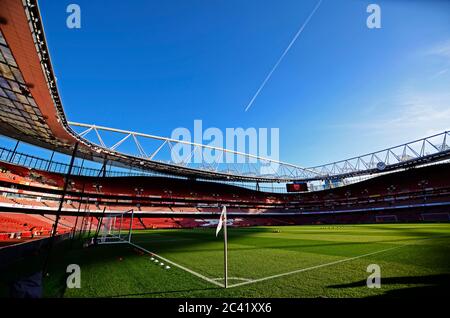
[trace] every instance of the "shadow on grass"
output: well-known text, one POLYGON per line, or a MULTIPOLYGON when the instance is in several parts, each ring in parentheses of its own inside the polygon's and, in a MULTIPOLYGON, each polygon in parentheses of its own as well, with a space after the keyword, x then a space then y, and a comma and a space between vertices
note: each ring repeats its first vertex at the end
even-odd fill
MULTIPOLYGON (((44 297, 61 297, 65 294, 66 288, 66 280, 69 274, 66 271, 68 264, 78 264, 81 266, 87 266, 109 262, 118 262, 118 258, 124 256, 128 258, 135 258, 139 257, 130 246, 93 246, 86 248, 82 247, 84 240, 76 241, 72 246, 72 241, 65 241, 55 245, 50 260, 48 270, 48 275, 43 279, 44 291, 44 297)), ((48 253, 47 249, 43 248, 22 258, 18 259, 0 271, 0 298, 9 297, 10 286, 16 281, 27 277, 42 270, 43 265, 48 253)))
MULTIPOLYGON (((381 286, 383 289, 383 285, 422 285, 418 286, 402 287, 397 289, 389 290, 380 295, 370 296, 368 298, 413 298, 440 298, 447 294, 447 292, 450 287, 450 274, 437 274, 439 275, 416 276, 393 277, 383 278, 381 280, 381 286)), ((338 289, 349 288, 366 287, 366 280, 359 281, 347 284, 341 284, 328 286, 328 288, 333 288, 338 289)))

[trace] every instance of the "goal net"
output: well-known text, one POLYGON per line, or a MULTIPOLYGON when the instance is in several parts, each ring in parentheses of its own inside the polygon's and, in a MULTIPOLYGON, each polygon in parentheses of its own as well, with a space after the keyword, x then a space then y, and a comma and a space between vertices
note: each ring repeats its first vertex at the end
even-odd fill
POLYGON ((398 219, 396 215, 376 215, 375 218, 377 223, 393 223, 398 222, 398 219))
POLYGON ((132 228, 134 216, 134 210, 130 210, 122 213, 118 212, 112 213, 106 213, 100 220, 98 227, 97 243, 100 244, 125 243, 131 243, 132 228))

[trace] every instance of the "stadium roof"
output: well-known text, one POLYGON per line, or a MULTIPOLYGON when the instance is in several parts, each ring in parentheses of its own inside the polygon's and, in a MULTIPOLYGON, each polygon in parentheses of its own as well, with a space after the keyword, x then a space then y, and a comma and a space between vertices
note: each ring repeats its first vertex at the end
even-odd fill
MULTIPOLYGON (((256 169, 251 162, 247 164, 247 171, 231 166, 190 166, 184 162, 178 163, 158 161, 140 149, 141 155, 127 154, 117 151, 115 146, 107 147, 101 140, 99 144, 85 138, 85 134, 77 134, 66 119, 52 66, 41 17, 36 0, 1 0, 0 8, 0 133, 6 136, 45 148, 68 154, 72 153, 74 145, 78 142, 78 156, 90 160, 101 162, 107 160, 109 164, 153 171, 166 174, 197 178, 233 181, 286 182, 297 180, 317 180, 335 177, 346 177, 397 169, 403 167, 450 157, 450 149, 447 143, 447 132, 410 143, 327 165, 305 168, 274 160, 209 146, 190 143, 194 152, 196 148, 209 148, 257 160, 256 169), (261 174, 257 168, 275 162, 279 168, 271 174, 261 174)), ((137 136, 159 140, 166 146, 177 141, 171 139, 92 125, 72 124, 85 127, 90 131, 94 130, 99 137, 99 131, 113 131, 135 139, 138 147, 137 136)))

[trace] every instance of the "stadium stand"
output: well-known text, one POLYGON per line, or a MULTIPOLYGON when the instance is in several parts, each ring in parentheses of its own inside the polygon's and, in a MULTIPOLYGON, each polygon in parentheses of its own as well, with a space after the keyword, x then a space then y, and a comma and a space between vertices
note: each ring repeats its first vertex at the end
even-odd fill
MULTIPOLYGON (((69 187, 63 206, 58 233, 63 233, 84 226, 76 217, 91 212, 90 222, 96 225, 103 209, 109 212, 135 211, 137 217, 133 220, 132 229, 179 228, 189 228, 215 226, 218 217, 211 217, 211 212, 218 212, 218 205, 227 204, 232 226, 278 225, 299 224, 340 224, 351 223, 448 221, 448 208, 450 204, 450 163, 433 165, 386 174, 348 185, 321 191, 284 194, 260 192, 228 184, 159 177, 101 177, 71 176, 69 187)), ((0 234, 0 239, 31 238, 50 234, 64 182, 64 176, 56 173, 32 169, 0 161, 0 234)), ((130 220, 125 219, 124 227, 130 220)))

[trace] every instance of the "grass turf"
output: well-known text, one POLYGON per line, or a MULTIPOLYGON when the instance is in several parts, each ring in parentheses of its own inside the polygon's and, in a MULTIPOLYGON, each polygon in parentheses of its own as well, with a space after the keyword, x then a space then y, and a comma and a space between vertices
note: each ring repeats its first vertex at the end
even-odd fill
MULTIPOLYGON (((224 289, 174 266, 167 270, 151 261, 149 255, 137 253, 135 249, 127 245, 105 245, 83 249, 77 245, 72 249, 67 248, 67 243, 61 244, 53 255, 49 278, 45 278, 45 296, 50 297, 271 297, 418 297, 442 294, 450 285, 450 224, 374 224, 367 225, 259 227, 229 229, 229 267, 230 285, 295 271, 299 272, 241 286, 224 289), (64 289, 66 265, 74 263, 81 266, 81 289, 64 289), (366 287, 366 280, 369 274, 366 270, 369 264, 378 264, 381 268, 381 289, 370 289, 366 287)), ((133 232, 132 242, 202 275, 223 283, 223 237, 215 238, 214 229, 187 229, 183 230, 154 230, 133 232)), ((33 262, 25 261, 14 265, 12 271, 18 273, 22 267, 30 270, 33 262)), ((34 263, 39 264, 39 257, 33 257, 34 263)))

